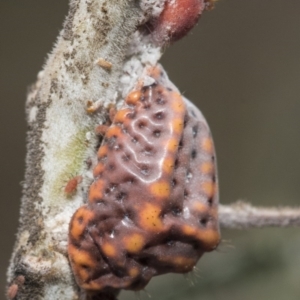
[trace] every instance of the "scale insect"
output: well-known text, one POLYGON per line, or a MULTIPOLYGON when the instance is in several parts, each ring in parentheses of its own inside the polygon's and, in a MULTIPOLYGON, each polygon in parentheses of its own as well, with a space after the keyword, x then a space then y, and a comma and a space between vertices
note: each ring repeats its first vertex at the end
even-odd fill
POLYGON ((204 252, 211 251, 216 248, 220 240, 217 211, 218 201, 218 184, 214 146, 208 126, 200 111, 180 94, 159 65, 147 68, 146 75, 152 77, 154 84, 144 87, 141 79, 135 89, 126 97, 124 105, 114 116, 112 123, 107 129, 97 154, 98 160, 93 172, 94 180, 89 189, 88 202, 75 212, 70 222, 68 252, 70 261, 76 281, 81 288, 88 290, 102 291, 108 289, 142 290, 152 277, 169 272, 182 273, 191 272, 204 252))
POLYGON ((64 193, 67 197, 71 197, 72 196, 76 193, 78 185, 82 182, 82 176, 80 175, 78 176, 72 177, 67 183, 64 188, 64 193))

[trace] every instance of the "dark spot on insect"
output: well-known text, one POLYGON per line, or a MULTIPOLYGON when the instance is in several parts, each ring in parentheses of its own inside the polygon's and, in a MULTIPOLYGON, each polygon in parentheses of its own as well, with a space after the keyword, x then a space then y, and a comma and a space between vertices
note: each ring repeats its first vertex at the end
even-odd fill
MULTIPOLYGON (((143 86, 141 90, 144 94, 150 87, 151 86, 143 86)), ((143 101, 142 98, 141 101, 143 101)))
POLYGON ((127 221, 130 220, 131 221, 135 214, 132 210, 129 210, 125 212, 123 216, 123 219, 127 219, 127 221))
POLYGON ((207 201, 210 206, 213 204, 213 198, 212 197, 207 200, 207 201))
MULTIPOLYGON (((102 262, 102 257, 100 255, 96 257, 96 261, 98 262, 102 262)), ((103 269, 106 269, 108 267, 104 266, 103 265, 103 269)))
POLYGON ((77 220, 79 224, 82 224, 83 222, 83 217, 78 217, 77 220))
POLYGON ((125 277, 126 273, 125 275, 125 271, 119 268, 115 268, 114 270, 114 274, 118 277, 122 278, 125 277))
POLYGON ((215 184, 216 180, 216 176, 214 174, 212 177, 212 180, 215 184))
POLYGON ((133 112, 131 112, 127 114, 126 117, 130 119, 134 119, 136 116, 137 115, 133 112))
POLYGON ((171 183, 173 188, 174 187, 177 185, 177 180, 175 179, 173 179, 171 183))
POLYGON ((110 191, 113 191, 117 188, 117 184, 111 183, 110 186, 110 191))
POLYGON ((195 110, 191 110, 191 114, 194 115, 192 116, 196 118, 197 117, 194 111, 195 110))
POLYGON ((116 199, 119 201, 123 201, 125 198, 127 194, 125 192, 121 192, 117 194, 116 199))
POLYGON ((163 91, 163 88, 160 86, 158 86, 156 90, 156 92, 158 95, 162 95, 163 91))
POLYGON ((135 180, 134 179, 133 177, 128 177, 125 179, 125 183, 126 182, 130 184, 133 184, 135 180))
POLYGON ((166 244, 169 246, 173 246, 175 243, 175 241, 173 240, 169 240, 169 242, 168 240, 166 244))
POLYGON ((203 218, 201 219, 200 220, 200 224, 205 227, 206 226, 208 222, 208 218, 203 218))
MULTIPOLYGON (((89 221, 88 226, 89 228, 94 227, 96 227, 97 223, 96 220, 92 219, 94 220, 89 221)), ((85 230, 85 234, 88 234, 88 230, 86 228, 85 230)))
POLYGON ((88 268, 90 267, 85 264, 81 264, 81 268, 86 269, 90 269, 88 268))
POLYGON ((162 98, 160 97, 156 99, 156 103, 159 105, 163 105, 167 102, 162 98))
POLYGON ((164 118, 164 113, 163 112, 159 112, 154 115, 156 119, 160 120, 164 118))
POLYGON ((197 153, 196 149, 193 149, 191 153, 191 158, 194 159, 196 158, 197 154, 197 153))
POLYGON ((212 161, 216 160, 215 159, 215 156, 213 156, 215 155, 211 156, 212 161))
POLYGON ((193 126, 192 130, 193 138, 197 138, 196 137, 198 133, 198 126, 196 125, 197 126, 193 126))
POLYGON ((177 150, 181 150, 182 149, 184 144, 182 139, 181 139, 178 146, 179 149, 177 150))
POLYGON ((192 242, 191 244, 193 248, 195 251, 199 251, 201 249, 201 245, 198 245, 200 244, 196 242, 192 242))
POLYGON ((146 127, 146 123, 143 121, 141 121, 138 123, 138 127, 141 129, 145 128, 146 127))
POLYGON ((147 175, 149 175, 149 167, 147 165, 143 165, 141 168, 141 173, 146 176, 147 175))
POLYGON ((189 193, 188 192, 187 190, 184 190, 184 198, 187 198, 189 193))
POLYGON ((168 87, 167 88, 168 91, 172 91, 172 88, 168 87))
POLYGON ((122 155, 122 160, 127 162, 127 160, 128 162, 131 158, 130 154, 126 154, 122 155))
POLYGON ((136 143, 138 142, 138 138, 137 137, 133 137, 131 141, 131 142, 136 143))
POLYGON ((174 167, 175 169, 178 168, 179 164, 179 162, 178 158, 176 158, 174 163, 174 167))
POLYGON ((161 131, 159 130, 154 130, 153 133, 154 136, 158 138, 161 136, 161 131))
POLYGON ((153 155, 153 148, 149 146, 146 146, 144 149, 144 154, 147 155, 153 155))
POLYGON ((105 189, 105 194, 109 194, 110 193, 110 189, 108 188, 105 189))
POLYGON ((142 258, 140 259, 139 260, 140 264, 141 264, 148 267, 150 264, 151 266, 151 262, 149 258, 142 258))
POLYGON ((187 114, 186 114, 184 118, 184 128, 185 128, 189 120, 189 118, 187 114))
POLYGON ((115 164, 111 163, 109 163, 107 167, 108 170, 111 171, 115 170, 116 168, 115 164))
POLYGON ((176 206, 174 207, 173 207, 171 211, 174 216, 178 216, 182 213, 182 209, 180 207, 176 206))
POLYGON ((148 102, 146 103, 145 103, 143 107, 145 110, 149 110, 151 107, 150 103, 148 102))

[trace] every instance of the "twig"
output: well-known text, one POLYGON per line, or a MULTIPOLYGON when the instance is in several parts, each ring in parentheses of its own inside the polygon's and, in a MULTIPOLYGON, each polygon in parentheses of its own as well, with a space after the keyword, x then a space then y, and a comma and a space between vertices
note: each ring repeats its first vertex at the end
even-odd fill
POLYGON ((221 228, 242 229, 250 228, 273 227, 292 227, 290 226, 299 227, 300 225, 300 207, 255 207, 250 204, 243 202, 239 201, 230 205, 220 205, 219 210, 219 219, 221 228))
POLYGON ((130 90, 146 64, 156 64, 161 54, 160 47, 152 45, 143 40, 143 35, 137 30, 153 12, 147 0, 144 6, 140 5, 142 1, 128 0, 70 0, 69 13, 53 50, 48 59, 43 71, 39 73, 37 83, 31 87, 26 104, 28 125, 26 169, 22 200, 20 224, 17 239, 8 272, 8 298, 21 300, 36 299, 52 300, 65 299, 87 299, 86 295, 80 292, 74 281, 67 257, 68 228, 70 219, 75 210, 83 204, 92 178, 91 166, 96 158, 96 146, 99 141, 94 132, 95 125, 105 122, 106 106, 117 102, 130 90), (79 175, 82 180, 73 185, 77 193, 65 193, 68 182, 79 175))

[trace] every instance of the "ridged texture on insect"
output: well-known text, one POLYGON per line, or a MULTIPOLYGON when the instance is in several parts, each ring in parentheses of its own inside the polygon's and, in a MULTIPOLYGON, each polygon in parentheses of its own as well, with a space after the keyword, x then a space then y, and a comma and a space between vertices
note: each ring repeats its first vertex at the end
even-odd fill
POLYGON ((143 288, 153 276, 169 272, 184 273, 191 271, 203 253, 215 249, 220 240, 217 215, 218 193, 214 146, 208 126, 200 111, 182 97, 178 91, 169 81, 162 69, 157 66, 148 69, 148 76, 153 79, 153 84, 145 86, 141 81, 127 97, 123 108, 117 112, 111 125, 105 135, 103 143, 98 152, 98 163, 93 171, 95 179, 90 188, 88 203, 77 210, 72 219, 70 225, 68 253, 77 283, 84 289, 93 290, 104 290, 109 288, 138 290, 143 288))

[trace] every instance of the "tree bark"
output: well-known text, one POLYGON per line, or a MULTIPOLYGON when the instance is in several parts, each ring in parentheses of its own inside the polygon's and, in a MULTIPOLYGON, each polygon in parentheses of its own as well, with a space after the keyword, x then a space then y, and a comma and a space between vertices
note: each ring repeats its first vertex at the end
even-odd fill
POLYGON ((149 5, 142 5, 136 0, 71 0, 69 12, 54 48, 36 82, 31 88, 27 100, 26 107, 28 127, 27 142, 26 172, 24 181, 20 223, 16 241, 8 272, 8 299, 19 299, 86 299, 85 295, 80 293, 73 279, 67 256, 68 227, 70 219, 75 210, 83 204, 92 176, 91 166, 96 155, 96 146, 99 141, 94 132, 95 125, 104 123, 108 105, 119 101, 124 93, 130 89, 146 63, 155 65, 161 54, 160 48, 144 42, 137 29, 153 11, 149 5), (81 176, 82 180, 76 194, 71 197, 63 191, 67 183, 73 176, 81 176))

